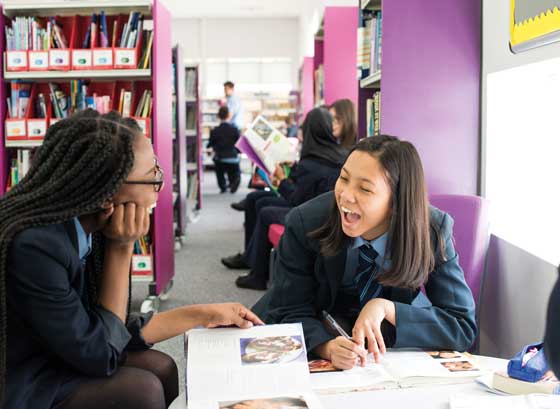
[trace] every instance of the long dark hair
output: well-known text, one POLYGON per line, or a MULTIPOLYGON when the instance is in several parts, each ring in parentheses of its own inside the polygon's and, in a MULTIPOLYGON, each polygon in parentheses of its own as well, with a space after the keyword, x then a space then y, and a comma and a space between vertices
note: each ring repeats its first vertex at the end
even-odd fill
MULTIPOLYGON (((385 176, 392 192, 391 203, 391 218, 388 233, 388 244, 386 255, 391 261, 390 270, 381 275, 379 281, 383 285, 416 289, 425 283, 436 262, 444 258, 444 245, 436 226, 431 226, 427 193, 422 165, 418 152, 412 144, 392 136, 382 135, 363 139, 351 150, 350 155, 356 151, 367 153, 378 160, 385 172, 385 176), (432 227, 436 240, 432 243, 430 231, 432 227)), ((334 197, 328 219, 320 228, 310 233, 310 237, 319 241, 322 255, 329 257, 337 254, 349 244, 350 238, 343 232, 338 208, 334 197)))
MULTIPOLYGON (((116 112, 102 115, 93 110, 86 110, 54 124, 49 128, 42 145, 37 151, 28 173, 22 180, 0 199, 0 407, 3 407, 6 371, 7 319, 6 289, 7 261, 11 242, 18 233, 29 228, 63 223, 79 216, 97 212, 104 202, 111 199, 128 175, 134 163, 133 141, 141 132, 134 120, 121 118, 116 112)), ((94 234, 92 253, 88 261, 89 277, 88 290, 91 307, 97 303, 97 284, 103 269, 105 240, 101 234, 94 234)))
POLYGON ((305 159, 311 157, 325 161, 330 164, 340 167, 343 162, 349 150, 338 144, 338 143, 332 132, 332 115, 324 108, 319 107, 311 110, 307 115, 302 125, 303 139, 301 153, 301 159, 305 159))
POLYGON ((357 125, 356 112, 354 104, 350 99, 342 99, 335 101, 331 106, 330 104, 329 109, 334 109, 339 120, 342 124, 341 136, 339 137, 341 145, 349 149, 355 145, 357 141, 357 125))

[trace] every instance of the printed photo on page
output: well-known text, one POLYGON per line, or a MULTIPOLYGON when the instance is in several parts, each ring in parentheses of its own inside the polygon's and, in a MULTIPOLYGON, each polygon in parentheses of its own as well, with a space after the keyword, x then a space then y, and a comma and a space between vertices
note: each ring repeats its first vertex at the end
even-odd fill
POLYGON ((296 398, 311 393, 306 348, 301 324, 283 324, 279 325, 257 326, 247 329, 232 328, 196 329, 188 332, 186 386, 190 409, 216 409, 220 407, 253 408, 282 408, 287 404, 280 400, 275 401, 270 398, 296 398), (256 402, 263 406, 254 406, 256 402))

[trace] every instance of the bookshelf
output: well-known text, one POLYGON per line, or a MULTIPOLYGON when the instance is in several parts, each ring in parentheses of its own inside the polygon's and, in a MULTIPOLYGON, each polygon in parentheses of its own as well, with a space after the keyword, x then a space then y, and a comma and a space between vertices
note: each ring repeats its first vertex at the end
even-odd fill
POLYGON ((202 156, 203 143, 202 128, 202 117, 205 111, 201 110, 199 86, 199 65, 189 65, 185 68, 186 88, 186 96, 185 109, 187 120, 186 128, 187 142, 186 158, 187 172, 187 186, 188 220, 192 221, 196 221, 202 208, 203 157, 202 156))
POLYGON ((185 99, 185 87, 183 55, 182 49, 179 45, 175 45, 172 51, 173 73, 173 111, 174 119, 173 123, 174 127, 173 160, 173 171, 176 182, 173 187, 174 197, 174 228, 176 244, 180 247, 186 234, 187 222, 187 170, 186 166, 187 160, 187 144, 185 127, 186 121, 186 113, 183 108, 185 99))
MULTIPOLYGON (((172 157, 172 126, 171 105, 169 100, 172 90, 170 13, 159 0, 99 1, 92 7, 92 2, 78 1, 57 1, 47 2, 6 0, 1 8, 0 25, 0 51, 4 57, 6 49, 5 27, 13 16, 63 16, 74 23, 65 24, 65 30, 72 30, 80 19, 88 19, 91 14, 104 10, 109 21, 119 20, 118 16, 134 11, 140 11, 146 20, 151 21, 154 34, 151 46, 151 69, 115 69, 69 70, 24 71, 18 72, 10 71, 7 63, 3 65, 2 82, 0 89, 0 115, 6 119, 7 109, 6 98, 9 94, 10 80, 15 79, 22 80, 42 87, 49 86, 45 82, 55 82, 65 89, 69 87, 70 80, 88 78, 100 89, 122 89, 133 90, 132 104, 139 105, 142 93, 148 89, 151 93, 153 107, 150 119, 143 118, 147 136, 151 137, 155 152, 161 165, 165 170, 164 181, 166 186, 173 186, 172 157)), ((151 231, 152 259, 151 274, 132 279, 148 283, 149 295, 142 305, 142 311, 158 309, 160 298, 165 296, 172 287, 174 272, 173 237, 173 188, 164 188, 159 194, 158 204, 152 217, 151 231)), ((20 140, 7 140, 5 123, 0 129, 0 190, 5 193, 10 166, 10 158, 13 157, 16 149, 28 149, 40 146, 41 141, 28 138, 25 129, 20 140)), ((72 45, 74 31, 68 31, 67 37, 72 45)), ((117 55, 117 48, 108 48, 111 56, 117 55)), ((75 51, 69 46, 69 55, 75 51)), ((139 56, 137 47, 135 57, 139 56)), ((141 60, 133 60, 135 64, 141 60)))
POLYGON ((377 95, 378 104, 373 101, 374 115, 377 110, 379 132, 398 136, 413 143, 422 157, 427 183, 430 194, 476 194, 478 166, 480 58, 481 49, 480 36, 481 8, 480 3, 467 0, 435 0, 428 2, 420 0, 361 0, 359 12, 359 27, 365 27, 371 16, 381 12, 381 61, 377 69, 358 67, 362 78, 354 83, 359 94, 358 113, 359 137, 368 135, 368 110, 371 116, 371 103, 377 95))

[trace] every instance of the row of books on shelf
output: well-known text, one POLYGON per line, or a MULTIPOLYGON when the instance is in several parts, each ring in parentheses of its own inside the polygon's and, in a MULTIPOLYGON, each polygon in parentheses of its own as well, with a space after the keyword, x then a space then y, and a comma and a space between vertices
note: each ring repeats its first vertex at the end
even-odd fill
POLYGON ((195 68, 186 68, 185 87, 185 94, 187 99, 193 99, 197 98, 197 72, 195 68))
POLYGON ((367 135, 368 137, 380 135, 380 127, 381 97, 381 93, 382 92, 378 91, 373 94, 373 98, 371 98, 366 100, 366 113, 367 135))
POLYGON ((10 162, 10 167, 7 180, 6 187, 6 193, 14 186, 20 182, 27 173, 29 169, 30 165, 31 155, 32 154, 30 150, 20 149, 15 153, 13 158, 10 162))
POLYGON ((382 46, 382 11, 375 11, 363 10, 362 15, 363 25, 358 28, 358 41, 357 66, 360 80, 368 76, 381 70, 382 46))
POLYGON ((139 83, 138 88, 134 82, 93 82, 78 80, 74 80, 64 83, 34 83, 10 82, 10 96, 6 99, 7 105, 7 117, 5 123, 6 140, 10 141, 31 140, 43 140, 48 126, 61 119, 66 118, 76 111, 92 108, 102 113, 106 113, 112 110, 116 110, 124 117, 131 117, 135 119, 146 136, 150 136, 150 120, 153 105, 152 90, 142 88, 146 83, 139 83))
POLYGON ((187 106, 186 113, 186 128, 189 129, 196 129, 197 125, 197 110, 195 106, 187 106))
POLYGON ((192 173, 188 175, 187 184, 187 197, 189 200, 196 201, 198 200, 198 177, 197 173, 192 173))
POLYGON ((95 69, 148 69, 151 63, 151 48, 153 41, 153 28, 146 28, 146 23, 139 12, 131 12, 129 16, 123 15, 106 15, 102 10, 100 15, 59 17, 15 17, 11 22, 11 26, 5 26, 6 45, 5 60, 6 71, 90 70, 95 69))

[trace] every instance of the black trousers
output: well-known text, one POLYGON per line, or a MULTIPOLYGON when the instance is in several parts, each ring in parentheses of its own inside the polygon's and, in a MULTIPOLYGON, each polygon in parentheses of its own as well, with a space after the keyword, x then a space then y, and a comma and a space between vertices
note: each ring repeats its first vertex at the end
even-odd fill
POLYGON ((286 216, 292 208, 290 207, 277 207, 269 206, 261 209, 258 215, 255 230, 246 251, 246 259, 251 268, 250 274, 262 282, 266 282, 269 277, 269 261, 272 245, 268 238, 268 229, 271 224, 283 224, 286 216))
POLYGON ((257 217, 262 208, 271 206, 280 207, 290 207, 289 202, 282 197, 276 196, 276 194, 270 191, 255 191, 248 194, 246 198, 245 213, 245 221, 244 225, 245 235, 245 250, 246 250, 253 235, 257 221, 257 217))
POLYGON ((215 170, 217 181, 219 187, 222 192, 227 190, 228 186, 232 185, 234 181, 238 180, 240 177, 240 168, 239 163, 224 163, 219 160, 215 160, 215 170), (227 182, 226 179, 226 173, 227 175, 227 182))

